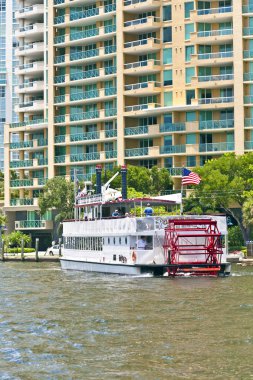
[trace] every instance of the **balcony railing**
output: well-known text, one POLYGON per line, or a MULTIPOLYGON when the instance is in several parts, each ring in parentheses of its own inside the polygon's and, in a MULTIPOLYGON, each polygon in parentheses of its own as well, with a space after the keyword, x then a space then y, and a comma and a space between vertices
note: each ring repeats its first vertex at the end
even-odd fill
POLYGON ((27 167, 32 167, 33 165, 33 161, 32 159, 30 160, 23 160, 11 161, 10 164, 10 168, 14 168, 27 167))
POLYGON ((244 97, 244 103, 247 104, 252 104, 253 102, 253 95, 247 95, 245 96, 244 97))
POLYGON ((149 81, 151 82, 146 82, 136 83, 128 85, 125 85, 125 91, 129 91, 139 89, 148 88, 150 83, 152 85, 154 85, 154 87, 161 87, 161 83, 154 81, 149 81))
POLYGON ((73 142, 80 141, 91 140, 95 140, 99 139, 99 132, 95 131, 91 132, 83 133, 74 134, 71 134, 70 137, 70 141, 73 142))
POLYGON ((70 35, 70 41, 72 41, 82 39, 93 37, 99 35, 99 28, 95 28, 93 29, 80 31, 76 32, 72 32, 70 35))
POLYGON ((160 125, 160 131, 161 133, 170 132, 179 132, 184 131, 186 130, 186 126, 185 123, 172 123, 170 124, 166 124, 160 125))
POLYGON ((124 43, 124 48, 131 48, 133 47, 140 46, 148 44, 149 41, 152 41, 157 44, 160 44, 160 40, 157 39, 157 38, 149 37, 151 38, 147 38, 134 41, 124 43))
POLYGON ((23 221, 19 221, 19 228, 45 228, 46 222, 47 221, 39 220, 21 220, 23 221))
POLYGON ((248 59, 253 58, 253 51, 251 50, 247 50, 243 51, 243 57, 244 59, 248 59))
POLYGON ((201 9, 197 10, 197 15, 202 16, 200 15, 216 14, 225 13, 229 13, 233 11, 233 7, 231 6, 226 6, 222 7, 216 8, 205 9, 201 9))
POLYGON ((54 103, 61 103, 65 102, 65 94, 61 95, 59 95, 54 97, 54 103))
POLYGON ((61 75, 59 75, 54 77, 54 82, 55 84, 64 83, 65 81, 65 74, 61 75))
POLYGON ((22 122, 18 122, 10 124, 10 128, 15 128, 27 126, 38 125, 42 124, 46 124, 48 120, 46 119, 33 119, 35 120, 31 120, 22 122))
POLYGON ((71 13, 70 16, 70 21, 76 20, 83 19, 96 16, 102 13, 102 12, 107 13, 113 12, 116 11, 116 4, 108 4, 110 5, 106 5, 103 7, 93 8, 81 11, 71 13))
POLYGON ((65 115, 58 115, 54 117, 54 122, 57 123, 61 123, 65 122, 65 115))
POLYGON ((72 61, 84 59, 88 58, 95 57, 99 56, 99 49, 92 49, 90 50, 70 53, 70 61, 72 61))
POLYGON ((94 119, 99 117, 99 111, 97 110, 93 110, 95 111, 91 111, 70 115, 70 121, 77 121, 89 119, 94 119))
POLYGON ((225 129, 234 127, 234 119, 230 119, 226 120, 214 120, 200 121, 199 124, 199 128, 200 130, 209 129, 220 129, 224 128, 225 129))
POLYGON ((70 76, 70 80, 73 81, 85 79, 90 78, 98 77, 99 75, 99 69, 93 69, 95 70, 81 71, 75 73, 71 73, 70 76))
POLYGON ((252 150, 253 148, 253 141, 245 141, 244 146, 245 149, 248 150, 252 150))
POLYGON ((16 180, 11 180, 10 182, 10 186, 13 187, 29 187, 33 186, 33 179, 20 179, 16 180))
POLYGON ((117 157, 117 151, 113 150, 111 151, 106 151, 105 154, 106 159, 118 158, 117 157))
POLYGON ((70 94, 70 101, 76 101, 88 99, 94 98, 98 98, 99 96, 99 90, 95 89, 93 90, 88 91, 84 92, 81 92, 70 94))
POLYGON ((143 147, 145 148, 137 148, 129 149, 125 149, 125 156, 128 157, 143 156, 147 156, 149 152, 149 148, 147 147, 143 147))
POLYGON ((233 80, 234 78, 234 74, 222 74, 218 75, 214 75, 198 76, 198 82, 203 82, 216 81, 229 80, 233 80))
POLYGON ((60 156, 55 156, 54 162, 57 163, 65 163, 66 157, 66 155, 62 155, 60 156))
POLYGON ((253 127, 253 118, 245 118, 244 125, 245 123, 245 127, 253 127))
POLYGON ((152 18, 152 21, 156 22, 160 22, 160 18, 152 16, 146 16, 148 17, 139 18, 141 19, 136 19, 129 21, 124 22, 124 27, 129 27, 148 23, 152 18))
POLYGON ((225 142, 221 142, 219 143, 213 143, 199 144, 199 152, 212 152, 233 151, 234 149, 234 142, 228 142, 230 143, 225 142))
POLYGON ((14 142, 10 143, 10 149, 21 149, 33 147, 33 140, 30 140, 28 141, 14 142))
POLYGON ((113 129, 109 130, 106 130, 105 133, 105 137, 108 138, 116 137, 117 135, 117 129, 113 129))
POLYGON ((125 136, 130 136, 143 134, 147 134, 148 132, 148 127, 147 125, 145 126, 141 126, 125 128, 124 132, 125 136))
POLYGON ((247 5, 243 5, 242 8, 242 12, 243 14, 248 13, 253 13, 253 5, 251 4, 247 5))
POLYGON ((229 35, 233 34, 233 29, 230 28, 230 29, 211 30, 209 31, 201 31, 197 32, 197 37, 201 38, 204 37, 204 38, 207 37, 220 36, 229 35))
POLYGON ((198 103, 201 104, 214 104, 225 103, 229 103, 234 102, 234 97, 232 96, 228 96, 230 97, 224 97, 208 98, 198 99, 198 103))
POLYGON ((32 198, 33 199, 27 198, 14 198, 10 200, 10 205, 13 206, 18 206, 29 205, 33 205, 34 203, 34 199, 32 198))
POLYGON ((143 104, 130 106, 126 106, 125 108, 125 112, 140 111, 149 109, 154 108, 160 107, 160 104, 153 103, 149 103, 147 104, 143 104))
POLYGON ((243 30, 243 36, 248 36, 253 35, 253 27, 244 27, 243 30))
POLYGON ((247 72, 249 73, 244 73, 243 76, 244 81, 253 81, 253 72, 247 72))
POLYGON ((58 135, 57 137, 56 135, 54 139, 55 143, 64 143, 66 138, 66 135, 58 135))
POLYGON ((160 149, 160 154, 170 154, 185 153, 186 151, 186 146, 184 145, 172 145, 170 146, 161 146, 160 149))
MULTIPOLYGON (((147 2, 147 0, 124 0, 124 6, 134 5, 137 4, 141 4, 147 2)), ((154 0, 152 1, 157 2, 157 5, 161 5, 159 4, 160 0, 154 0)))
POLYGON ((87 153, 71 154, 70 157, 70 162, 90 161, 95 160, 99 160, 100 158, 100 153, 98 152, 94 152, 92 153, 87 153))
POLYGON ((197 55, 199 60, 210 59, 228 58, 233 57, 233 51, 227 51, 225 52, 204 53, 200 53, 197 55))
POLYGON ((181 167, 172 167, 174 168, 169 168, 170 175, 173 176, 182 176, 183 170, 183 168, 181 167))
POLYGON ((153 65, 160 65, 160 61, 152 59, 148 59, 150 60, 136 61, 138 62, 128 63, 124 64, 124 68, 127 69, 131 69, 140 67, 144 67, 148 65, 148 63, 153 63, 153 65))

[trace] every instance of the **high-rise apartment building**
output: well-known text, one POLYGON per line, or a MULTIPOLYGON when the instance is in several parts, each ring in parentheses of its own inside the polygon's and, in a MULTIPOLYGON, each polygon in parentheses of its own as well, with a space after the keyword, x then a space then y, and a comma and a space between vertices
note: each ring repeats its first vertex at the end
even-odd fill
POLYGON ((47 231, 51 228, 50 215, 39 221, 36 212, 37 198, 47 178, 62 176, 71 179, 75 169, 81 179, 89 179, 98 163, 108 170, 115 165, 130 164, 148 167, 155 165, 167 168, 174 178, 175 188, 180 188, 181 168, 185 166, 190 168, 203 165, 207 159, 218 157, 227 152, 241 154, 253 149, 253 2, 237 0, 210 1, 154 0, 50 0, 44 6, 41 0, 24 0, 16 15, 20 25, 17 35, 19 42, 17 53, 19 60, 19 107, 20 123, 10 125, 6 132, 6 160, 10 162, 6 174, 7 184, 4 203, 17 229, 27 230, 38 229, 47 231), (19 152, 19 160, 9 160, 14 149, 19 152), (19 133, 19 142, 14 144, 11 136, 19 133), (17 172, 17 178, 11 177, 10 171, 17 172))

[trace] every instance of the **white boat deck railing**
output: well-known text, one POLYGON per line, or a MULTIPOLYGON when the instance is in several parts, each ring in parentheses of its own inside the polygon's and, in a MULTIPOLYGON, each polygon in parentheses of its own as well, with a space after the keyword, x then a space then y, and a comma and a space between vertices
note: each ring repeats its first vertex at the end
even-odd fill
POLYGON ((103 198, 102 194, 95 194, 93 195, 77 196, 76 201, 77 205, 85 205, 97 203, 101 203, 103 202, 103 198))

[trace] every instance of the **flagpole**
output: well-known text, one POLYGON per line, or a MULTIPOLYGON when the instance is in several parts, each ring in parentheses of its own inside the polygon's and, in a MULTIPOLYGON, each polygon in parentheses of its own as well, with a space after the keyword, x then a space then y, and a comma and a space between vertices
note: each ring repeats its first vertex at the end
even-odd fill
POLYGON ((181 197, 180 212, 181 217, 183 214, 183 189, 182 178, 181 180, 181 197))

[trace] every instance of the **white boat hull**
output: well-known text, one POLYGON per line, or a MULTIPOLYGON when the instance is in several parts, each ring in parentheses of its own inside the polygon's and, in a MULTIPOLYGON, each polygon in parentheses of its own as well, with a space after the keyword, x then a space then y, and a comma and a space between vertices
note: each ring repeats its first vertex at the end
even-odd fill
POLYGON ((117 264, 111 264, 91 262, 78 261, 66 259, 60 259, 61 264, 61 268, 64 270, 71 270, 82 271, 93 272, 113 274, 130 275, 140 275, 141 273, 141 269, 139 266, 122 264, 123 265, 117 264))

